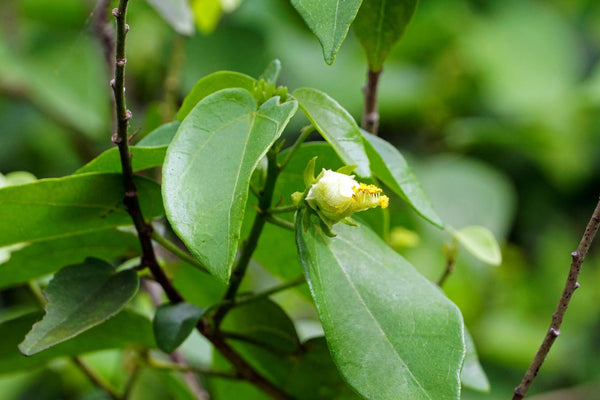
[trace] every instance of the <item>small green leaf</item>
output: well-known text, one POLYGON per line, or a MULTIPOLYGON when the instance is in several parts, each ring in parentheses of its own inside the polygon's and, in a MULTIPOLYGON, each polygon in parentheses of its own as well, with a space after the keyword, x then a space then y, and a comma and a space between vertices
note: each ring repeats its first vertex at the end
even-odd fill
MULTIPOLYGON (((37 241, 117 227, 131 225, 132 221, 123 204, 124 193, 122 176, 118 174, 94 174, 71 175, 63 178, 42 179, 29 184, 0 188, 0 219, 2 226, 0 233, 0 247, 16 243, 37 241)), ((144 217, 148 219, 163 215, 163 210, 159 184, 143 177, 136 177, 135 181, 144 217)))
POLYGON ((342 224, 333 226, 337 237, 329 238, 312 222, 306 230, 300 225, 300 215, 295 226, 299 253, 334 361, 347 382, 359 393, 369 399, 460 399, 460 372, 464 357, 463 321, 459 310, 437 287, 426 279, 366 226, 352 227, 342 224))
POLYGON ((194 27, 192 11, 188 2, 188 0, 146 0, 176 32, 183 35, 190 36, 194 34, 194 27))
POLYGON ((258 80, 263 79, 274 84, 276 84, 280 74, 281 70, 281 62, 279 59, 275 59, 269 63, 269 64, 260 76, 258 80))
POLYGON ((332 64, 360 7, 362 0, 347 0, 343 1, 335 0, 292 0, 293 5, 319 40, 322 46, 324 58, 327 64, 332 64))
POLYGON ((363 0, 361 7, 352 26, 355 33, 366 53, 369 65, 369 69, 374 72, 380 71, 386 58, 394 44, 401 38, 415 11, 418 0, 363 0))
POLYGON ((317 130, 330 144, 346 165, 357 165, 356 171, 358 175, 364 178, 370 177, 369 160, 363 143, 363 139, 359 128, 354 119, 340 104, 323 92, 310 88, 302 88, 294 91, 293 96, 298 102, 299 106, 302 111, 317 130))
POLYGON ((395 193, 401 197, 421 216, 433 224, 441 228, 443 227, 443 222, 434 210, 430 201, 424 192, 419 182, 402 155, 395 147, 388 142, 363 130, 360 131, 365 138, 365 145, 371 164, 371 168, 376 177, 379 179, 395 193))
POLYGON ((500 265, 502 261, 501 251, 499 245, 494 236, 487 228, 480 226, 469 226, 456 230, 451 230, 451 232, 456 239, 463 245, 465 249, 480 260, 495 266, 500 265))
POLYGON ((485 392, 490 392, 490 385, 487 377, 479 361, 475 345, 469 332, 465 327, 465 336, 466 354, 461 374, 461 381, 462 385, 476 391, 485 392))
POLYGON ((158 307, 153 323, 153 327, 158 347, 163 351, 167 353, 171 353, 182 344, 192 331, 200 318, 203 311, 198 306, 183 302, 175 304, 168 304, 158 307))
POLYGON ((65 266, 81 262, 87 257, 94 257, 104 259, 113 259, 126 255, 134 255, 139 253, 139 241, 137 236, 114 229, 108 229, 100 231, 62 237, 32 243, 11 253, 10 259, 0 265, 0 288, 22 283, 54 272, 65 266))
POLYGON ((191 4, 196 25, 196 26, 201 33, 208 34, 214 31, 222 15, 222 8, 220 0, 191 0, 191 4))
POLYGON ((247 75, 236 72, 226 71, 219 71, 206 76, 199 80, 185 98, 177 114, 177 120, 182 121, 196 105, 196 104, 209 95, 223 89, 232 88, 242 88, 252 92, 256 81, 255 79, 247 75))
POLYGON ((60 357, 72 356, 105 349, 122 348, 133 346, 141 346, 154 349, 155 345, 150 319, 131 311, 124 310, 105 322, 92 328, 69 340, 61 343, 42 352, 25 358, 19 351, 17 346, 36 321, 42 316, 38 313, 29 314, 0 324, 0 332, 2 332, 2 339, 0 343, 0 374, 14 373, 16 371, 30 369, 40 366, 52 359, 60 357))
POLYGON ((280 104, 277 98, 272 98, 257 108, 257 102, 248 91, 241 89, 224 89, 202 100, 182 123, 168 150, 163 170, 163 191, 167 216, 175 231, 195 256, 215 275, 223 281, 228 281, 232 265, 236 254, 251 175, 261 159, 280 135, 297 108, 297 103, 293 101, 280 104))
POLYGON ((19 346, 19 350, 26 355, 32 355, 71 338, 107 320, 123 308, 137 292, 139 281, 137 274, 134 270, 127 270, 116 273, 111 265, 99 259, 88 258, 82 264, 72 265, 64 268, 57 273, 44 292, 48 301, 46 308, 46 314, 42 320, 34 325, 23 341, 19 346))
POLYGON ((305 169, 304 170, 303 176, 304 182, 306 188, 310 187, 314 182, 316 178, 315 177, 315 165, 317 157, 315 156, 308 162, 305 169))

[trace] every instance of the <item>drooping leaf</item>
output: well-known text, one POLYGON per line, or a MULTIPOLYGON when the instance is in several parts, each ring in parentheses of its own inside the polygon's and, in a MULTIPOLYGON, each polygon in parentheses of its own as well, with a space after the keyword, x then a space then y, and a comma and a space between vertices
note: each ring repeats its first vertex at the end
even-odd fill
POLYGON ((269 64, 260 76, 259 79, 263 79, 274 84, 276 84, 280 74, 281 70, 281 62, 279 59, 275 59, 269 63, 269 64))
POLYGON ((415 11, 418 0, 363 0, 361 7, 352 26, 355 33, 366 53, 370 70, 376 72, 380 71, 386 58, 394 44, 401 38, 415 11))
POLYGON ((126 270, 115 274, 113 266, 101 260, 93 258, 88 258, 83 263, 69 266, 64 268, 57 273, 44 292, 48 302, 44 318, 33 326, 23 342, 19 346, 19 350, 26 355, 32 355, 71 338, 105 321, 114 315, 126 305, 137 291, 139 284, 137 273, 133 270, 126 270))
POLYGON ((453 235, 465 249, 480 260, 493 265, 500 265, 502 261, 502 257, 499 245, 494 236, 487 228, 480 226, 469 226, 460 229, 451 231, 453 235))
MULTIPOLYGON (((124 195, 122 176, 118 174, 81 174, 61 178, 43 179, 32 183, 0 189, 0 219, 2 226, 0 233, 0 247, 16 243, 38 241, 75 234, 107 229, 113 227, 131 225, 131 218, 127 213, 122 202, 124 195)), ((163 211, 159 185, 155 181, 136 176, 135 180, 144 217, 149 219, 162 215, 163 211)))
POLYGON ((193 15, 188 0, 146 0, 148 2, 177 33, 189 36, 193 35, 194 31, 193 15))
POLYGON ((319 40, 322 46, 324 58, 327 64, 332 64, 337 54, 360 7, 362 0, 347 0, 343 1, 335 0, 292 0, 293 5, 319 40))
POLYGON ((278 98, 272 98, 258 107, 255 99, 248 91, 241 89, 225 89, 207 97, 197 105, 182 123, 168 150, 163 170, 163 191, 167 216, 175 231, 195 256, 215 275, 224 281, 228 281, 238 244, 244 211, 252 172, 269 148, 281 134, 287 123, 297 109, 297 103, 293 101, 280 104, 278 98))
POLYGON ((139 239, 134 235, 114 229, 108 229, 102 231, 73 235, 42 241, 35 242, 13 252, 8 260, 0 266, 0 288, 22 283, 54 272, 65 266, 81 262, 87 257, 94 257, 104 259, 113 259, 128 254, 133 255, 139 253, 139 239))
POLYGON ((301 110, 324 138, 328 141, 346 165, 357 165, 356 173, 364 178, 370 177, 369 160, 365 148, 360 130, 354 119, 340 104, 323 92, 310 88, 303 88, 293 91, 293 97, 297 100, 301 110))
MULTIPOLYGON (((163 163, 167 147, 174 136, 180 124, 179 120, 171 123, 163 125, 151 132, 136 145, 129 147, 132 159, 132 167, 134 172, 143 170, 159 166, 163 163)), ((109 173, 121 173, 122 169, 120 160, 119 149, 115 147, 102 153, 98 156, 76 171, 75 174, 96 172, 109 173)))
POLYGON ((202 309, 192 304, 182 302, 175 304, 168 304, 158 307, 153 322, 153 327, 158 347, 166 353, 170 353, 180 346, 193 330, 202 313, 202 309))
POLYGON ((209 95, 223 89, 232 88, 241 88, 252 91, 257 80, 247 75, 236 72, 226 71, 219 71, 206 76, 199 80, 185 98, 177 114, 177 120, 182 121, 196 105, 196 104, 209 95))
POLYGON ((490 385, 487 377, 479 361, 476 348, 471 335, 467 329, 464 330, 465 336, 466 353, 463 367, 461 373, 461 381, 462 385, 476 391, 485 392, 490 392, 490 385))
POLYGON ((398 195, 404 199, 414 210, 424 218, 433 224, 439 227, 443 227, 443 223, 439 216, 438 216, 416 177, 400 152, 392 145, 388 142, 361 129, 361 132, 365 138, 365 146, 367 150, 374 175, 398 195))
POLYGON ((92 328, 69 340, 29 357, 25 357, 18 349, 18 345, 41 315, 37 313, 29 314, 0 324, 0 332, 2 332, 2 339, 0 343, 0 374, 13 373, 20 370, 29 369, 42 365, 50 360, 58 357, 71 356, 104 349, 119 348, 124 348, 135 345, 143 346, 147 348, 154 348, 155 344, 150 320, 145 317, 131 311, 124 310, 105 322, 92 328))
MULTIPOLYGON (((366 226, 351 227, 344 224, 335 224, 334 229, 337 236, 331 239, 323 233, 314 220, 306 229, 297 221, 296 230, 299 253, 334 361, 347 382, 359 393, 369 399, 407 398, 412 399, 460 399, 460 372, 464 356, 463 322, 460 312, 437 287, 423 277, 405 260, 390 248, 366 226)), ((295 220, 302 219, 300 214, 295 220)))

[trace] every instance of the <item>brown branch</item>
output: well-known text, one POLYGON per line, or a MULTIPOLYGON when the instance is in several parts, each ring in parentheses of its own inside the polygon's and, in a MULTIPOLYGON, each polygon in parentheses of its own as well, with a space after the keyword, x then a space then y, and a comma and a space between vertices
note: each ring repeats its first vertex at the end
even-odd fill
POLYGON ((117 131, 112 138, 113 143, 118 146, 120 156, 125 193, 124 203, 136 229, 142 250, 141 265, 149 268, 157 282, 162 286, 170 301, 174 303, 183 301, 182 297, 175 289, 158 263, 151 240, 153 227, 145 221, 140 205, 131 164, 131 157, 129 148, 128 125, 132 114, 126 107, 124 82, 126 59, 125 47, 126 37, 129 27, 126 23, 126 16, 128 0, 120 0, 118 8, 114 9, 112 13, 116 19, 116 25, 117 31, 114 78, 111 82, 114 94, 117 125, 117 131))
MULTIPOLYGON (((120 0, 117 8, 112 11, 116 19, 116 47, 114 79, 110 82, 114 92, 117 123, 117 133, 113 135, 112 140, 118 146, 121 162, 125 193, 124 203, 134 223, 140 242, 142 250, 141 264, 149 268, 155 279, 161 285, 171 303, 177 303, 183 301, 182 296, 173 286, 158 263, 152 244, 152 226, 145 221, 140 207, 131 164, 131 158, 128 143, 128 123, 132 113, 126 108, 124 83, 126 59, 125 46, 126 37, 129 27, 126 23, 126 16, 128 0, 120 0)), ((240 376, 276 400, 290 400, 288 395, 261 375, 214 330, 209 321, 202 319, 197 324, 198 331, 206 337, 224 357, 230 361, 240 376)), ((270 201, 263 209, 267 210, 270 206, 270 201)))
POLYGON ((364 111, 362 120, 361 127, 372 134, 377 135, 379 124, 379 115, 377 105, 377 94, 379 78, 381 74, 382 70, 375 72, 369 69, 367 75, 367 83, 363 88, 365 99, 364 111))
POLYGON ((545 360, 554 342, 559 335, 562 322, 572 296, 575 290, 579 287, 578 278, 583 262, 600 224, 600 201, 599 201, 588 223, 582 238, 576 250, 571 254, 572 260, 567 280, 560 299, 556 309, 552 316, 552 320, 549 328, 531 364, 525 374, 520 384, 515 388, 514 393, 513 400, 520 400, 524 398, 528 390, 545 360))

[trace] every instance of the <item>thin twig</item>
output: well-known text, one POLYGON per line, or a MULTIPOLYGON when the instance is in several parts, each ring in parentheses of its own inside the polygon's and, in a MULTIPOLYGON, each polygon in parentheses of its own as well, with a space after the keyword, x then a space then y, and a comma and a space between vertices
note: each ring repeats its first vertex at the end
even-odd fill
POLYGON ((169 363, 161 361, 151 357, 148 357, 147 361, 149 366, 156 369, 169 370, 174 371, 185 372, 189 372, 199 374, 205 376, 224 378, 224 379, 239 380, 243 378, 240 375, 234 372, 220 371, 213 370, 195 367, 188 365, 182 365, 178 363, 169 363))
POLYGON ((114 32, 111 26, 108 22, 107 15, 111 0, 98 0, 94 12, 92 20, 92 28, 100 43, 101 44, 104 56, 109 67, 109 72, 111 76, 113 67, 112 60, 112 56, 115 46, 114 32))
POLYGON ((294 224, 291 222, 280 218, 270 214, 266 213, 266 218, 267 222, 280 227, 287 230, 294 231, 295 229, 294 224))
POLYGON ((365 99, 364 111, 362 120, 361 127, 372 134, 377 135, 379 123, 379 116, 377 104, 377 99, 378 83, 382 70, 375 72, 369 69, 367 75, 367 83, 363 88, 365 99))
POLYGON ((152 239, 159 244, 164 248, 182 260, 191 265, 207 273, 208 271, 199 261, 189 254, 180 248, 174 243, 162 236, 158 232, 154 231, 152 233, 152 239))
POLYGON ((273 207, 266 211, 269 214, 278 214, 295 212, 298 210, 298 206, 292 205, 287 205, 289 206, 273 207))
POLYGON ((579 287, 578 278, 583 262, 600 224, 600 201, 599 201, 588 223, 582 238, 576 250, 571 253, 572 260, 567 280, 560 299, 556 309, 552 316, 552 320, 549 328, 531 364, 525 374, 520 384, 515 388, 514 393, 513 400, 520 400, 524 398, 530 386, 537 375, 540 368, 544 362, 554 342, 559 335, 562 322, 572 296, 575 290, 579 287))
POLYGON ((438 280, 437 285, 440 287, 442 287, 449 275, 453 273, 455 268, 456 260, 456 256, 458 248, 455 238, 452 243, 446 243, 444 246, 444 251, 446 259, 445 269, 441 276, 438 280))
POLYGON ((124 400, 124 397, 119 395, 116 390, 101 377, 92 370, 78 357, 71 357, 71 359, 76 366, 84 373, 93 384, 101 389, 107 393, 111 399, 116 400, 124 400))
POLYGON ((236 298, 235 303, 235 307, 258 301, 271 296, 272 295, 302 284, 305 283, 305 279, 304 275, 302 275, 292 280, 273 287, 267 290, 263 291, 259 293, 248 295, 240 298, 236 298))
POLYGON ((126 16, 128 0, 120 0, 118 8, 114 9, 112 14, 115 16, 117 29, 115 62, 114 79, 110 82, 114 93, 117 124, 117 133, 111 138, 118 147, 120 156, 125 193, 124 203, 132 219, 136 229, 142 250, 141 264, 149 268, 155 278, 162 286, 170 300, 176 303, 184 300, 175 289, 158 263, 151 240, 153 227, 145 221, 140 205, 131 164, 131 159, 129 147, 128 127, 131 113, 126 107, 124 82, 126 59, 125 47, 126 37, 129 27, 126 23, 126 16))

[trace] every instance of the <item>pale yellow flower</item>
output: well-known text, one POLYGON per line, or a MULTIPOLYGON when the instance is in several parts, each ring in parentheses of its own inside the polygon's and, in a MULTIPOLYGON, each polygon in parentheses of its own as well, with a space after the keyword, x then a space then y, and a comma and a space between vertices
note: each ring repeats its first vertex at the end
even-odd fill
POLYGON ((330 223, 335 223, 345 218, 349 217, 353 213, 379 206, 386 208, 389 203, 389 198, 382 194, 382 190, 376 186, 357 182, 354 177, 330 170, 323 169, 316 181, 310 188, 306 197, 307 203, 323 217, 327 219, 330 223))

